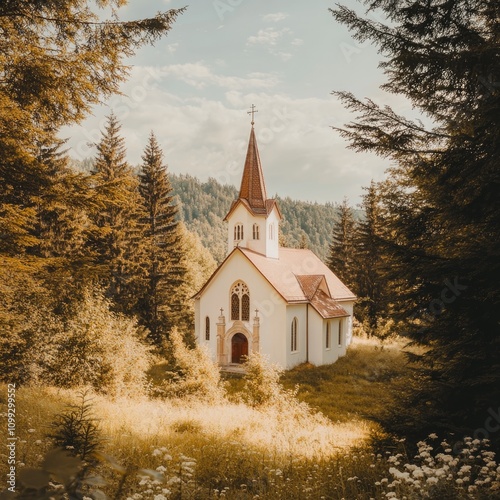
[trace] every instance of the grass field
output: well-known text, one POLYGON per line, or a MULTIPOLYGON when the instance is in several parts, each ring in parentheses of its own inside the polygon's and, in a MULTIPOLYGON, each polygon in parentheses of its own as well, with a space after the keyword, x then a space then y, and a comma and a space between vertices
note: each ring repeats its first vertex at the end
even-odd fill
MULTIPOLYGON (((150 399, 146 397, 112 399, 99 395, 92 395, 92 420, 99 428, 98 448, 103 459, 91 467, 92 483, 99 486, 110 498, 140 500, 227 498, 232 499, 310 499, 455 498, 470 498, 467 484, 463 487, 454 482, 461 469, 456 456, 437 467, 438 461, 427 448, 422 448, 422 459, 427 465, 408 470, 425 476, 416 489, 414 477, 406 470, 403 443, 400 451, 376 456, 368 444, 369 435, 380 430, 375 421, 412 371, 407 366, 399 341, 383 345, 376 341, 357 339, 346 356, 332 366, 318 367, 303 365, 284 374, 282 382, 285 389, 292 389, 299 383, 298 400, 284 390, 273 404, 255 407, 242 402, 243 380, 233 377, 226 382, 227 397, 213 402, 203 402, 196 399, 150 399), (450 470, 448 482, 439 475, 445 466, 450 470), (454 472, 449 467, 457 459, 454 472)), ((16 395, 17 427, 16 466, 19 472, 28 467, 40 467, 54 442, 47 436, 54 431, 50 424, 66 405, 78 403, 78 392, 44 387, 18 389, 16 395)), ((484 463, 478 465, 476 476, 486 469, 493 474, 493 458, 485 455, 484 463)), ((5 413, 7 387, 1 386, 0 411, 5 413)), ((80 483, 88 498, 98 498, 92 492, 93 486, 80 483)), ((0 462, 0 476, 6 477, 6 455, 0 462)), ((69 469, 66 463, 60 463, 63 470, 69 469)))

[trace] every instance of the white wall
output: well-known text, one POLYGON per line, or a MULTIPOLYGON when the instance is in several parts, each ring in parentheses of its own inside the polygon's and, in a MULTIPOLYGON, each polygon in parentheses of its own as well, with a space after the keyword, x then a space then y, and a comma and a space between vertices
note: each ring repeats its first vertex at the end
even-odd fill
MULTIPOLYGON (((286 305, 284 301, 241 252, 236 251, 230 257, 197 301, 199 310, 196 329, 201 343, 207 345, 211 352, 214 360, 216 360, 217 348, 216 323, 222 306, 226 322, 226 332, 236 323, 230 319, 230 291, 232 286, 236 281, 241 280, 248 286, 250 294, 250 321, 243 323, 244 327, 251 332, 253 331, 253 319, 255 315, 255 309, 259 309, 260 327, 260 351, 268 355, 271 362, 279 364, 284 367, 286 363, 285 338, 282 325, 286 314, 286 305), (210 318, 212 327, 210 342, 205 342, 204 337, 204 324, 207 314, 210 318)), ((251 339, 249 338, 249 347, 251 350, 251 339)))
POLYGON ((286 345, 286 363, 285 368, 288 369, 298 365, 307 361, 306 331, 307 323, 306 304, 299 304, 295 305, 288 305, 286 309, 286 323, 285 327, 286 345), (298 321, 297 340, 297 351, 292 353, 291 350, 291 329, 292 321, 296 317, 298 321))
POLYGON ((243 224, 244 231, 243 232, 244 238, 240 241, 238 246, 247 248, 272 258, 279 258, 279 216, 275 207, 267 218, 263 215, 253 215, 241 202, 228 219, 227 230, 228 254, 237 246, 234 237, 234 229, 237 224, 243 224), (253 225, 258 223, 259 229, 259 240, 253 240, 253 225), (270 239, 269 229, 271 224, 274 226, 273 239, 270 239))
POLYGON ((309 362, 315 365, 319 365, 323 364, 323 318, 315 311, 313 307, 309 306, 309 362))
POLYGON ((347 347, 352 341, 352 327, 353 315, 354 301, 348 301, 340 302, 339 303, 346 311, 350 315, 348 318, 344 318, 344 324, 346 340, 347 347))

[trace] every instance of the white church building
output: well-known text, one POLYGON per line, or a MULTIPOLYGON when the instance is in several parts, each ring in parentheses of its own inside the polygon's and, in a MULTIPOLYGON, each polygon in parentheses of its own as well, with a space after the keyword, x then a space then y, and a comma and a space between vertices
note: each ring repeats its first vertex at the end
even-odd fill
POLYGON ((352 318, 355 296, 311 250, 279 247, 279 225, 282 218, 277 202, 273 199, 268 199, 252 119, 252 125, 239 195, 224 219, 227 223, 228 255, 194 298, 195 302, 195 333, 198 342, 208 347, 215 361, 222 367, 239 364, 252 352, 262 352, 271 362, 288 369, 305 362, 317 365, 330 364, 345 354, 352 337, 352 318))

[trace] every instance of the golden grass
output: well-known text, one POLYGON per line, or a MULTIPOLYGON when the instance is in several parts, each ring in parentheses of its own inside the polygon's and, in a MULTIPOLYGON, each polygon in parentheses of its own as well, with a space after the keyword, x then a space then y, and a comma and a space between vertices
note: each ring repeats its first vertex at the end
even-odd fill
POLYGON ((97 415, 104 433, 113 441, 119 436, 128 435, 132 439, 152 439, 167 446, 169 442, 176 442, 180 432, 188 432, 192 441, 195 433, 207 440, 211 438, 226 441, 234 441, 256 449, 265 450, 272 455, 305 457, 307 458, 332 456, 337 450, 361 444, 368 437, 369 427, 359 422, 334 424, 320 415, 301 415, 291 409, 289 414, 282 412, 280 408, 272 407, 257 409, 241 404, 227 402, 209 405, 194 402, 134 400, 122 399, 113 402, 97 396, 95 403, 97 415))
MULTIPOLYGON (((366 444, 372 432, 378 430, 377 417, 409 373, 399 342, 381 344, 377 340, 356 339, 346 356, 333 365, 320 367, 303 365, 284 374, 283 385, 289 389, 300 383, 298 398, 321 412, 311 411, 289 396, 270 406, 255 409, 240 402, 241 380, 233 379, 228 382, 230 397, 215 403, 198 402, 192 398, 162 400, 143 397, 111 399, 101 395, 93 395, 94 414, 101 426, 103 451, 125 466, 154 469, 165 464, 169 477, 177 476, 188 456, 196 462, 196 483, 198 498, 212 498, 214 491, 228 488, 229 498, 287 498, 315 499, 320 498, 374 498, 374 482, 386 474, 386 466, 374 458, 366 444), (170 462, 156 452, 160 449, 170 457, 170 462), (241 488, 248 488, 248 495, 241 488)), ((28 466, 37 466, 51 443, 45 436, 50 430, 49 424, 65 405, 78 403, 79 391, 40 387, 17 389, 18 414, 19 459, 28 466)), ((120 478, 104 467, 99 469, 109 482, 108 491, 115 491, 120 478)), ((131 473, 124 486, 127 492, 142 491, 135 473, 131 473)), ((0 413, 4 411, 5 400, 0 396, 0 413)), ((0 461, 0 474, 4 474, 5 461, 0 461)), ((6 387, 0 386, 1 395, 6 394, 6 387)))

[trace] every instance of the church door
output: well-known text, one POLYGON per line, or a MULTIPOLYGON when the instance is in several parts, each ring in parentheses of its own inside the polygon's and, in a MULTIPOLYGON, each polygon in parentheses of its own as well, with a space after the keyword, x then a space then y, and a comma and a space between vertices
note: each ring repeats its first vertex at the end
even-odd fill
POLYGON ((248 355, 248 341, 246 337, 240 333, 236 333, 232 338, 232 363, 243 363, 244 361, 243 357, 248 355))

